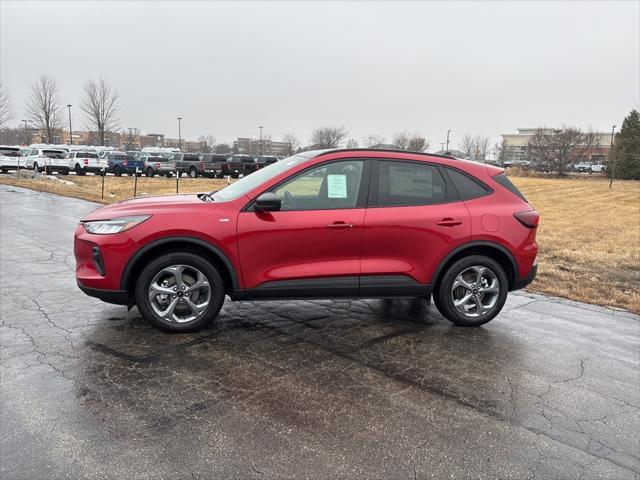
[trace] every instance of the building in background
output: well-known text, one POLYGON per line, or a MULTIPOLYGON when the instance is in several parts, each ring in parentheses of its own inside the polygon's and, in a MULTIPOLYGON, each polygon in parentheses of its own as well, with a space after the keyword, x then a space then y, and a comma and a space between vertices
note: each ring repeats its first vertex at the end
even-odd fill
POLYGON ((290 145, 285 142, 277 142, 267 138, 268 139, 261 139, 240 137, 233 142, 233 153, 238 154, 243 154, 256 156, 259 155, 264 155, 287 156, 290 150, 290 145))
MULTIPOLYGON (((520 163, 530 160, 529 155, 528 142, 535 134, 538 128, 518 128, 516 134, 502 134, 503 144, 503 162, 520 163)), ((576 159, 577 160, 590 161, 594 163, 602 163, 606 160, 611 144, 611 132, 597 132, 598 144, 588 155, 588 158, 576 159)), ((542 129, 544 133, 550 134, 554 132, 554 129, 542 129)))

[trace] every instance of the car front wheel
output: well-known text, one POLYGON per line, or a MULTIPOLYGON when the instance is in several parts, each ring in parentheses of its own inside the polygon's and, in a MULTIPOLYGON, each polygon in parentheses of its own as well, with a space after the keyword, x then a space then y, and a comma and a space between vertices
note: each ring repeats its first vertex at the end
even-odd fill
POLYGON ((456 325, 461 326, 479 326, 488 322, 498 315, 505 303, 509 288, 506 274, 501 266, 494 260, 488 257, 479 255, 473 255, 458 260, 450 266, 444 274, 434 294, 435 304, 442 315, 456 325))
POLYGON ((199 330, 209 324, 218 314, 224 301, 224 287, 220 274, 214 266, 204 258, 196 254, 184 252, 172 252, 161 256, 149 263, 140 274, 135 287, 135 300, 141 315, 155 327, 168 332, 187 332, 199 330))

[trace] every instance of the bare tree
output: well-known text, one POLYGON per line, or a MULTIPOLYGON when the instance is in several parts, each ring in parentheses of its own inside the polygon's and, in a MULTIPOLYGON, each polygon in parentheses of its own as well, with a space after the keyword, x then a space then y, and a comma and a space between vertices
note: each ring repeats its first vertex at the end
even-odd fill
POLYGON ((136 137, 139 137, 139 133, 138 129, 134 128, 130 128, 121 132, 121 137, 123 140, 125 146, 125 150, 133 150, 135 145, 136 137))
POLYGON ((298 148, 300 145, 300 143, 297 137, 292 133, 288 133, 283 136, 282 140, 283 142, 288 144, 288 155, 292 155, 298 148))
POLYGON ((461 151, 465 154, 465 158, 473 158, 475 151, 476 147, 475 143, 475 139, 469 134, 465 134, 462 139, 461 146, 461 151))
POLYGON ((416 133, 411 135, 409 142, 408 150, 416 152, 423 152, 429 148, 429 142, 423 137, 416 133))
POLYGON ((553 129, 541 128, 537 129, 533 137, 529 140, 528 144, 532 161, 537 164, 544 165, 561 176, 565 174, 568 166, 573 162, 583 158, 598 145, 598 139, 596 134, 591 131, 582 131, 578 128, 572 127, 563 127, 559 129, 553 129))
POLYGON ((503 142, 495 144, 493 150, 494 159, 499 163, 501 164, 504 162, 505 158, 505 145, 504 139, 503 142))
POLYGON ((85 113, 91 129, 97 132, 100 145, 105 145, 105 140, 108 133, 114 131, 118 125, 117 114, 119 98, 118 92, 112 88, 107 80, 101 77, 97 82, 93 80, 88 81, 84 88, 84 97, 80 108, 85 113))
POLYGON ((48 143, 53 143, 55 131, 63 127, 62 112, 58 94, 58 89, 55 81, 46 75, 42 75, 37 81, 32 84, 31 90, 26 109, 26 113, 31 119, 35 128, 42 130, 45 133, 48 143))
POLYGON ((346 128, 343 126, 333 126, 331 127, 321 127, 314 130, 311 135, 310 143, 320 148, 335 148, 339 147, 341 142, 346 138, 347 132, 346 128))
POLYGON ((385 143, 386 139, 384 136, 376 134, 369 134, 364 140, 364 141, 368 148, 373 148, 382 144, 385 143))
POLYGON ((10 103, 9 94, 5 87, 0 83, 0 128, 3 128, 8 121, 13 117, 13 111, 10 103))
POLYGON ((353 138, 352 138, 348 140, 346 144, 346 148, 351 149, 355 149, 359 148, 359 144, 357 139, 353 138))
POLYGON ((401 150, 409 150, 409 145, 411 141, 411 134, 406 131, 401 131, 403 132, 398 132, 393 135, 392 139, 392 143, 397 146, 401 150))
POLYGON ((216 141, 215 137, 211 134, 207 135, 202 135, 201 134, 198 140, 201 145, 202 153, 209 153, 214 150, 213 149, 215 145, 216 141))
POLYGON ((485 161, 489 153, 490 147, 489 148, 490 141, 489 137, 478 135, 474 138, 475 144, 475 150, 473 159, 477 161, 485 161))
POLYGON ((232 152, 232 150, 231 146, 225 143, 220 143, 215 146, 214 151, 215 153, 220 154, 228 154, 232 152))

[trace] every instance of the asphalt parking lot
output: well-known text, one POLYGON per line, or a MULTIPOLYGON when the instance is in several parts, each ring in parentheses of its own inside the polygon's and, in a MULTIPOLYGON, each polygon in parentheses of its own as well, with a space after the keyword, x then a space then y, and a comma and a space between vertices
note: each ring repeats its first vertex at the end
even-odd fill
POLYGON ((456 329, 424 301, 378 300, 227 303, 215 324, 199 334, 167 335, 147 326, 137 313, 84 296, 75 286, 72 235, 78 219, 97 204, 1 185, 0 262, 1 299, 0 356, 0 477, 4 479, 37 478, 512 478, 587 478, 638 479, 640 472, 640 317, 631 313, 526 293, 511 294, 503 314, 483 328, 456 329))

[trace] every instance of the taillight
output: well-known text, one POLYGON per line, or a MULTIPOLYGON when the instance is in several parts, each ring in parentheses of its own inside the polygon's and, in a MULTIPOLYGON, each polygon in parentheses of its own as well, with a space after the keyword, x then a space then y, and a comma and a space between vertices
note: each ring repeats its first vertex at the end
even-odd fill
POLYGON ((155 163, 155 168, 159 169, 160 167, 160 163, 155 163))
POLYGON ((88 159, 84 159, 84 161, 83 159, 84 165, 88 165, 88 159))
POLYGON ((538 212, 534 210, 529 211, 519 212, 513 214, 513 216, 524 226, 528 228, 536 228, 539 223, 540 216, 538 212))
POLYGON ((123 161, 122 163, 124 167, 127 167, 128 165, 128 161, 123 161))

